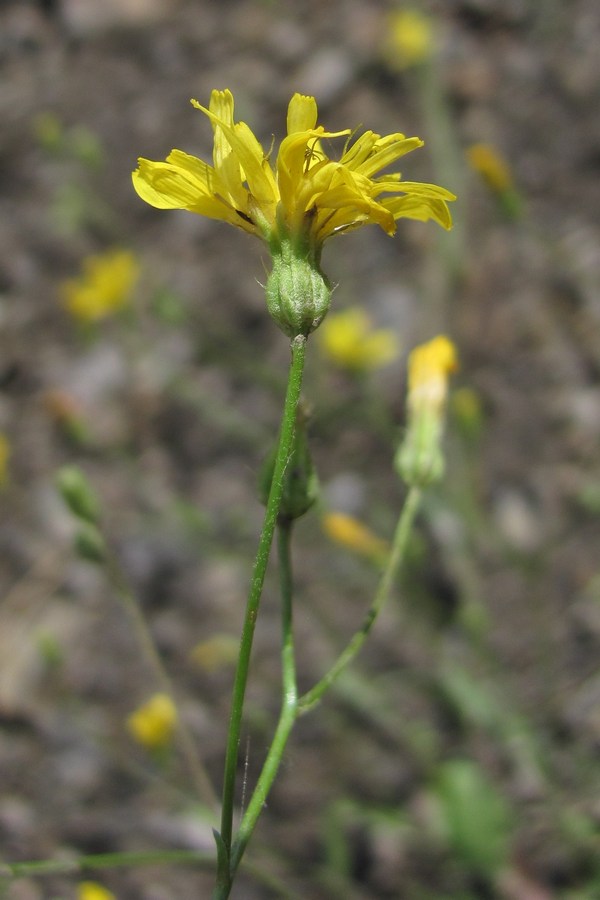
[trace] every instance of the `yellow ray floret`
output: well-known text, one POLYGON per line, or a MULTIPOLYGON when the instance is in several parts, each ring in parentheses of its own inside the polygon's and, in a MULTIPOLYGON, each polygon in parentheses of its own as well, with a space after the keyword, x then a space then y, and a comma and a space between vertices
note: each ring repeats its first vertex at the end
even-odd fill
POLYGON ((399 173, 380 176, 380 172, 411 151, 423 145, 421 139, 397 133, 384 136, 368 131, 348 145, 350 129, 330 133, 317 123, 318 113, 315 98, 295 93, 290 102, 287 117, 287 135, 281 143, 274 165, 248 125, 234 120, 234 98, 229 90, 213 91, 208 108, 192 101, 210 120, 214 134, 213 165, 208 164, 179 150, 173 150, 163 163, 140 158, 138 168, 133 174, 133 184, 140 197, 154 207, 183 209, 233 224, 271 243, 291 237, 306 241, 316 250, 331 235, 369 224, 378 224, 387 234, 394 234, 398 218, 432 219, 449 229, 452 223, 447 203, 455 199, 449 191, 435 185, 404 181, 399 173), (348 141, 338 160, 329 159, 322 142, 341 137, 348 141))

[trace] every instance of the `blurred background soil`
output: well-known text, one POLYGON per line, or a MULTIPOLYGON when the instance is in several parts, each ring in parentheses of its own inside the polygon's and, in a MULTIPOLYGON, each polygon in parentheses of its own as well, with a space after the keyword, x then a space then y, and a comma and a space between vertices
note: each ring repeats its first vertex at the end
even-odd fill
MULTIPOLYGON (((58 466, 80 464, 103 501, 107 534, 150 625, 209 775, 219 787, 232 674, 228 653, 194 654, 194 648, 218 634, 237 640, 262 509, 256 499, 256 475, 276 433, 289 348, 264 308, 265 249, 241 232, 188 213, 154 211, 135 196, 129 178, 138 156, 162 160, 174 146, 209 159, 210 126, 188 99, 206 103, 213 87, 233 90, 238 119, 249 123, 266 147, 281 137, 292 92, 315 94, 324 126, 419 134, 427 147, 402 161, 404 178, 440 183, 458 194, 453 232, 402 220, 395 239, 374 228, 331 241, 323 254, 337 309, 363 304, 378 326, 396 329, 405 352, 443 330, 456 342, 462 363, 455 388, 469 388, 473 412, 450 415, 446 482, 429 497, 402 584, 351 673, 314 713, 299 721, 249 856, 256 871, 240 876, 238 898, 600 898, 598 849, 600 712, 599 438, 600 434, 600 14, 595 0, 432 0, 419 6, 436 28, 435 60, 428 70, 396 68, 383 52, 393 4, 382 0, 221 0, 5 0, 0 6, 0 427, 11 449, 0 499, 0 856, 8 862, 160 848, 212 849, 211 823, 200 807, 179 754, 158 761, 131 740, 125 719, 159 687, 138 646, 130 619, 101 569, 83 561, 71 550, 74 526, 53 485, 58 466), (125 246, 138 256, 143 275, 131 313, 85 330, 61 307, 58 285, 77 274, 86 255, 125 246), (465 159, 466 147, 486 141, 508 160, 522 208, 507 211, 465 159)), ((353 514, 387 538, 404 495, 391 464, 403 420, 404 358, 360 380, 333 368, 319 353, 311 344, 305 395, 313 410, 311 439, 327 506, 353 514)), ((378 579, 373 566, 326 541, 314 512, 297 527, 297 617, 300 686, 309 688, 360 622, 378 579)), ((258 772, 279 705, 277 589, 270 576, 259 621, 241 758, 250 787, 258 772)), ((210 868, 155 866, 87 873, 125 900, 210 897, 210 868)), ((16 880, 4 889, 11 900, 75 897, 78 874, 16 880)))

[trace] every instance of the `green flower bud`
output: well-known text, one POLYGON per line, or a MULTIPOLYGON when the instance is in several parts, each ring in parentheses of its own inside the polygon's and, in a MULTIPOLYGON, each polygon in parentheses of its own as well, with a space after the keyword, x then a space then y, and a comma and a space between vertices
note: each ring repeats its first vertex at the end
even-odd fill
POLYGON ((92 524, 84 524, 77 532, 75 536, 74 543, 75 550, 80 557, 89 562, 97 564, 103 564, 106 560, 106 545, 103 537, 99 530, 92 524))
POLYGON ((70 510, 78 519, 94 524, 98 523, 101 511, 100 504, 96 495, 83 472, 76 466, 69 465, 61 468, 56 475, 56 481, 57 487, 63 499, 70 510))
POLYGON ((423 488, 441 479, 444 471, 444 458, 441 446, 442 430, 442 421, 436 413, 429 410, 421 410, 409 424, 403 440, 396 453, 395 462, 396 470, 406 484, 423 488))
POLYGON ((290 337, 301 335, 307 336, 318 327, 328 310, 331 302, 331 286, 310 249, 303 243, 298 243, 286 238, 271 245, 273 268, 266 283, 266 299, 269 312, 281 329, 290 337))
MULTIPOLYGON (((318 496, 319 488, 318 479, 309 449, 306 432, 306 411, 299 408, 297 417, 292 450, 283 478, 284 482, 279 514, 279 521, 293 520, 305 514, 315 502, 318 496)), ((263 465, 259 478, 259 494, 262 504, 267 504, 273 476, 277 448, 276 446, 263 465)))

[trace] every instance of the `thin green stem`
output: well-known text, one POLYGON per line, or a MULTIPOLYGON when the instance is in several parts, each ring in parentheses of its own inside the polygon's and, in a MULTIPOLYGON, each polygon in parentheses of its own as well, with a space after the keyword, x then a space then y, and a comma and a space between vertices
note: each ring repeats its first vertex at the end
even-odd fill
POLYGON ((133 866, 168 864, 182 864, 207 865, 214 862, 214 854, 200 851, 172 850, 147 851, 99 854, 94 854, 59 860, 44 860, 15 863, 0 863, 0 880, 13 880, 25 877, 39 877, 56 874, 66 874, 77 873, 91 869, 102 869, 133 866))
POLYGON ((290 545, 291 541, 292 521, 281 522, 278 529, 278 552, 282 609, 282 681, 283 697, 279 720, 264 764, 247 809, 244 815, 232 849, 231 860, 231 871, 233 876, 240 862, 262 810, 277 773, 297 712, 297 694, 296 671, 293 629, 293 589, 290 545))
POLYGON ((398 521, 386 567, 381 577, 374 600, 366 615, 360 630, 356 632, 331 668, 318 683, 298 700, 298 715, 305 713, 314 707, 362 647, 390 594, 391 589, 403 561, 414 521, 421 500, 421 489, 412 486, 408 493, 398 521))
POLYGON ((265 575, 282 495, 285 471, 291 452, 295 426, 297 408, 301 390, 307 338, 299 334, 291 342, 292 357, 289 373, 278 448, 263 526, 256 555, 247 603, 234 682, 224 772, 220 842, 228 863, 226 872, 220 863, 215 897, 221 900, 229 895, 231 887, 231 873, 229 863, 232 838, 235 788, 242 715, 254 633, 265 575))
MULTIPOLYGON (((164 865, 187 865, 207 867, 214 866, 214 852, 182 850, 155 850, 94 854, 63 859, 36 860, 16 863, 0 862, 0 891, 4 888, 8 888, 12 882, 24 878, 39 878, 55 875, 76 875, 89 871, 132 867, 164 865)), ((269 888, 286 900, 300 900, 299 896, 284 885, 277 876, 258 865, 246 862, 243 869, 258 882, 269 888)))
MULTIPOLYGON (((173 685, 158 651, 148 624, 140 608, 139 602, 130 589, 126 579, 117 561, 109 555, 106 566, 109 578, 119 598, 129 615, 136 638, 164 693, 169 696, 177 709, 178 707, 173 685)), ((202 762, 198 755, 193 737, 179 713, 176 722, 176 737, 195 789, 199 799, 213 811, 217 810, 218 802, 214 789, 202 762)))

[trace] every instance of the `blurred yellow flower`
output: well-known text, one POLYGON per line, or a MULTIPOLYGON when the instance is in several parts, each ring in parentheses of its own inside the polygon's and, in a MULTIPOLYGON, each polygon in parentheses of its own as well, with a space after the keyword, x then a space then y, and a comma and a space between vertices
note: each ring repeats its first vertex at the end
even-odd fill
POLYGON ((485 143, 476 143, 466 149, 466 158, 471 168, 478 173, 496 197, 503 212, 511 219, 517 218, 522 212, 523 205, 521 196, 515 186, 512 172, 507 160, 492 146, 485 143))
POLYGON ((8 461, 10 457, 10 444, 6 436, 0 431, 0 486, 6 482, 8 475, 8 461))
POLYGON ((262 238, 272 245, 290 238, 307 244, 317 261, 323 243, 328 237, 370 223, 377 224, 390 235, 396 231, 395 220, 404 217, 422 220, 433 219, 446 228, 452 227, 447 202, 456 198, 448 191, 435 185, 403 181, 399 173, 375 176, 409 152, 424 145, 422 140, 395 132, 384 137, 369 130, 351 144, 351 129, 329 132, 317 123, 317 105, 314 97, 294 94, 289 105, 287 119, 287 136, 282 142, 274 165, 247 123, 234 123, 234 98, 229 90, 213 90, 208 109, 192 99, 192 104, 209 118, 214 132, 213 166, 179 150, 173 150, 163 163, 141 158, 133 177, 134 188, 142 199, 157 208, 179 208, 228 222, 262 238), (340 160, 330 160, 323 147, 322 139, 347 138, 340 160))
POLYGON ((133 289, 139 277, 140 268, 136 258, 130 251, 114 249, 102 254, 87 257, 83 262, 83 271, 79 278, 66 280, 60 286, 60 294, 64 306, 74 318, 87 323, 98 321, 123 308, 128 304, 133 289))
POLYGON ((399 353, 399 343, 396 333, 391 329, 372 330, 371 319, 364 310, 356 307, 336 313, 330 313, 323 323, 318 333, 322 352, 339 367, 358 371, 377 368, 385 365, 397 357, 399 353))
POLYGON ((213 672, 224 666, 233 664, 237 660, 239 651, 239 641, 230 634, 216 634, 210 638, 197 644, 190 653, 192 661, 202 669, 208 672, 213 672))
POLYGON ((328 512, 322 518, 322 527, 325 534, 334 542, 347 549, 376 563, 381 564, 386 560, 389 550, 388 542, 378 536, 358 520, 350 515, 338 512, 328 512))
POLYGON ((509 165, 502 155, 491 145, 484 143, 476 143, 467 148, 466 153, 468 162, 472 169, 484 179, 492 191, 500 194, 513 188, 513 178, 509 165))
POLYGON ((77 890, 77 900, 117 900, 116 895, 96 882, 90 881, 86 881, 79 883, 77 890))
POLYGON ((149 749, 153 749, 165 747, 171 742, 176 728, 178 715, 176 707, 170 697, 163 693, 156 693, 150 699, 131 714, 127 720, 127 728, 134 739, 143 746, 149 749))
POLYGON ((433 52, 434 44, 433 29, 431 19, 427 16, 415 9, 404 9, 391 12, 387 18, 386 35, 383 46, 383 55, 390 68, 402 70, 421 63, 430 58, 433 52))
POLYGON ((408 421, 405 434, 396 456, 396 467, 401 476, 408 484, 423 487, 441 477, 444 467, 444 460, 441 446, 449 375, 458 368, 458 359, 455 345, 445 336, 441 335, 415 348, 409 356, 408 365, 408 421))
POLYGON ((446 336, 440 335, 426 343, 418 346, 411 352, 408 362, 408 405, 411 412, 416 412, 425 408, 440 412, 446 400, 448 385, 448 376, 458 368, 458 359, 455 346, 446 336))

